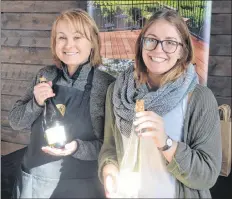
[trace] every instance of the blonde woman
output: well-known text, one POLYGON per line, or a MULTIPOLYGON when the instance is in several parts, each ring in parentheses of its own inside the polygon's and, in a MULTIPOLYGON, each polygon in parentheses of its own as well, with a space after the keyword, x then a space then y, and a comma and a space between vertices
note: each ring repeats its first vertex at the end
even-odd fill
POLYGON ((97 174, 98 165, 97 160, 103 139, 104 125, 104 112, 105 98, 108 85, 115 79, 109 75, 96 68, 101 64, 99 31, 94 21, 84 10, 77 9, 62 12, 56 19, 52 27, 51 36, 51 48, 54 60, 56 64, 51 66, 47 66, 39 71, 25 95, 19 100, 15 104, 9 115, 9 120, 12 128, 18 130, 26 128, 31 128, 31 141, 24 156, 21 167, 15 186, 13 197, 18 198, 91 198, 95 197, 99 198, 104 197, 104 189, 99 180, 97 174), (64 149, 50 148, 45 141, 41 120, 44 105, 44 101, 53 96, 55 104, 62 104, 66 107, 64 115, 64 119, 68 143, 66 144, 64 149), (48 83, 39 83, 39 78, 42 76, 48 80, 48 83))
MULTIPOLYGON (((169 176, 170 186, 165 188, 162 183, 153 184, 145 183, 146 187, 150 186, 151 192, 143 193, 147 198, 211 198, 209 189, 214 185, 220 172, 221 158, 221 148, 220 127, 217 102, 213 94, 209 89, 198 84, 198 79, 194 67, 191 63, 193 58, 193 49, 188 28, 182 18, 174 11, 163 10, 154 14, 146 24, 139 35, 136 45, 136 49, 135 67, 130 67, 123 73, 119 75, 115 83, 111 84, 108 89, 106 101, 105 134, 103 145, 99 157, 99 176, 106 189, 106 197, 112 197, 112 193, 108 191, 106 184, 106 178, 110 176, 117 176, 120 169, 120 166, 126 145, 130 136, 132 125, 134 125, 137 132, 141 132, 138 135, 147 139, 152 139, 165 161, 164 166, 166 170, 163 174, 169 176), (145 111, 134 114, 135 104, 137 99, 143 99, 145 104, 145 111)), ((161 181, 163 175, 159 173, 161 181)), ((115 190, 114 186, 109 189, 115 190)))

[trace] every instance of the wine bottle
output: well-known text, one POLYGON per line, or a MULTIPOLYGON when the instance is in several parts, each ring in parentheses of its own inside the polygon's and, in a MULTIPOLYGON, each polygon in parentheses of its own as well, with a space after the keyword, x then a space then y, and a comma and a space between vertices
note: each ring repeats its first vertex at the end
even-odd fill
MULTIPOLYGON (((55 148, 64 148, 64 147, 66 143, 66 139, 65 128, 63 120, 63 116, 59 110, 55 105, 53 97, 52 97, 45 100, 43 113, 42 118, 42 127, 44 132, 44 136, 46 140, 48 145, 55 148)), ((42 77, 40 79, 40 83, 47 82, 46 78, 42 77)))

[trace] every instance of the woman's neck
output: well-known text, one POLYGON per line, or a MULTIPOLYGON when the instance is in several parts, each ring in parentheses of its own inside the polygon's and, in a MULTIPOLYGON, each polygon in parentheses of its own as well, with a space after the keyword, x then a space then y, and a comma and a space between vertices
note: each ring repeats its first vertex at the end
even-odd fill
POLYGON ((79 67, 79 65, 77 66, 69 66, 71 65, 67 66, 69 76, 72 77, 75 72, 76 72, 79 67))
POLYGON ((78 69, 79 68, 81 67, 82 69, 82 66, 86 65, 89 61, 89 57, 87 60, 78 65, 67 65, 68 72, 70 77, 74 76, 73 75, 78 69))
POLYGON ((160 87, 160 83, 161 81, 162 75, 160 75, 148 74, 147 82, 150 88, 154 88, 152 87, 159 88, 160 87))

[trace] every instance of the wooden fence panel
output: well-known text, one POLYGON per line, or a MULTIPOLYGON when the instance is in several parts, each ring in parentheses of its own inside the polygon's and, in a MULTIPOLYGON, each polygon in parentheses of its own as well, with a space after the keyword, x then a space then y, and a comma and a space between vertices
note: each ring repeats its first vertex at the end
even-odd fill
POLYGON ((1 59, 3 63, 7 63, 26 64, 30 64, 45 65, 49 65, 53 64, 52 56, 49 48, 36 48, 30 47, 26 48, 10 47, 5 47, 3 46, 2 48, 1 59))
POLYGON ((81 7, 81 6, 83 3, 83 1, 81 5, 81 1, 58 1, 60 2, 54 1, 2 1, 2 9, 1 7, 2 12, 22 13, 28 12, 29 13, 58 13, 68 9, 81 7))
POLYGON ((209 58, 208 75, 211 76, 231 76, 231 56, 210 56, 209 58))
POLYGON ((231 39, 232 39, 231 35, 211 35, 210 44, 210 55, 213 56, 223 55, 224 56, 231 56, 231 39))

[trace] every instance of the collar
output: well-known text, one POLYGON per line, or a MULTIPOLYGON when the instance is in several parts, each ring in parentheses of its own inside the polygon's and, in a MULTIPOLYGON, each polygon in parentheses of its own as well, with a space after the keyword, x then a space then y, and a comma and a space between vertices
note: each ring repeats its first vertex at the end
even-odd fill
MULTIPOLYGON (((75 72, 71 77, 69 75, 68 68, 66 64, 62 62, 62 69, 64 77, 68 80, 74 80, 72 81, 78 80, 76 79, 80 76, 82 69, 87 67, 88 69, 90 65, 90 60, 88 59, 87 61, 80 65, 79 66, 75 72)), ((87 72, 86 70, 83 72, 87 72)))

